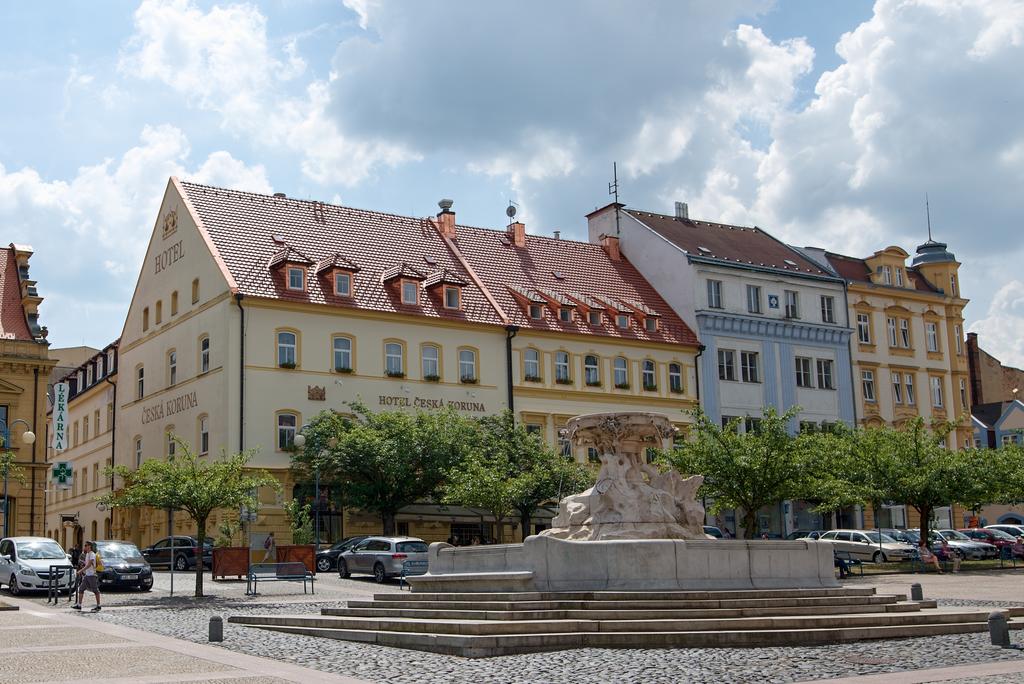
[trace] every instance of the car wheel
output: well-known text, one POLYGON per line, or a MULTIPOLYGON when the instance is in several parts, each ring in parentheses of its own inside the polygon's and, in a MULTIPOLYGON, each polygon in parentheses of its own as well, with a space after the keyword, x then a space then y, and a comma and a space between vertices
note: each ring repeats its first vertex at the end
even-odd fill
POLYGON ((328 572, 331 568, 332 564, 330 558, 326 557, 322 557, 317 560, 317 570, 320 572, 328 572))
POLYGON ((338 573, 340 578, 350 578, 350 573, 347 567, 347 563, 342 559, 338 559, 338 573))
POLYGON ((373 571, 374 581, 379 584, 385 583, 386 578, 386 573, 385 569, 383 565, 379 563, 374 565, 373 571))
POLYGON ((21 593, 21 589, 16 578, 12 575, 10 582, 9 589, 12 596, 19 596, 21 593))
POLYGON ((884 553, 880 551, 876 551, 872 557, 872 563, 878 564, 887 562, 887 559, 884 553))
POLYGON ((178 556, 175 560, 175 569, 178 571, 184 571, 188 569, 188 562, 186 557, 182 555, 183 556, 178 556))

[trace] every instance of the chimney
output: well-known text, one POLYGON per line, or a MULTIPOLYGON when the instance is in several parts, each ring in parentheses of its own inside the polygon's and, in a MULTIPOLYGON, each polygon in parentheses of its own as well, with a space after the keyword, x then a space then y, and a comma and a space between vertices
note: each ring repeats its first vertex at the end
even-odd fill
POLYGON ((513 242, 516 247, 526 247, 526 241, 525 224, 518 221, 509 224, 508 231, 512 238, 513 242))
POLYGON ((612 261, 621 261, 621 256, 619 246, 619 238, 614 236, 606 235, 601 235, 600 238, 602 247, 612 261))
POLYGON ((679 219, 689 219, 688 210, 688 206, 686 202, 675 201, 675 217, 679 219))
POLYGON ((559 230, 555 230, 554 232, 553 230, 554 239, 556 240, 560 240, 560 232, 559 230))
POLYGON ((456 238, 455 217, 455 213, 450 209, 453 205, 453 200, 447 199, 442 199, 437 203, 441 210, 437 215, 440 233, 445 237, 452 238, 456 238))

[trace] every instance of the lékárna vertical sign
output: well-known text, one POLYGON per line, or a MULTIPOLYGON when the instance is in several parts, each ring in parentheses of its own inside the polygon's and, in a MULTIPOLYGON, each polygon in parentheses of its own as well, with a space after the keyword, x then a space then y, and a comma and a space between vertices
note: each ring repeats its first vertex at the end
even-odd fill
POLYGON ((69 383, 58 383, 54 385, 54 407, 52 412, 53 434, 52 448, 56 451, 65 451, 68 447, 68 436, 67 432, 68 414, 69 383))

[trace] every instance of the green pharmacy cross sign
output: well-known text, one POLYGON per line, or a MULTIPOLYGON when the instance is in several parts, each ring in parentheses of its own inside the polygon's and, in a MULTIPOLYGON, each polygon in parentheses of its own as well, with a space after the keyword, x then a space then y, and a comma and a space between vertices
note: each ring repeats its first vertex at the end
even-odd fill
POLYGON ((52 479, 60 488, 70 488, 72 480, 73 474, 72 468, 70 462, 57 462, 52 469, 52 479))

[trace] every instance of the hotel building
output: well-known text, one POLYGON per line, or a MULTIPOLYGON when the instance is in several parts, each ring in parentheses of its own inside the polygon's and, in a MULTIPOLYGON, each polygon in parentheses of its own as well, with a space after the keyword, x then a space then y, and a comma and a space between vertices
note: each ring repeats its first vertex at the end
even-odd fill
MULTIPOLYGON (((133 464, 174 454, 176 434, 201 454, 253 449, 252 465, 274 472, 284 486, 283 496, 261 491, 260 515, 249 531, 255 545, 271 530, 283 541, 289 536, 282 509, 284 498, 313 498, 311 483, 292 481, 289 449, 296 432, 323 410, 349 411, 348 403, 359 399, 373 409, 453 407, 475 417, 510 409, 554 445, 558 429, 571 415, 628 407, 669 414, 681 424, 697 397, 694 367, 696 336, 610 242, 604 246, 527 236, 521 223, 499 231, 457 226, 448 201, 436 217, 414 218, 186 183, 173 178, 168 183, 119 344, 115 462, 133 464)), ((478 511, 421 504, 399 514, 399 530, 433 541, 479 529, 482 517, 478 511)), ((343 508, 336 488, 322 487, 319 497, 325 539, 381 530, 378 518, 343 508)), ((113 534, 145 545, 167 533, 167 518, 163 511, 133 511, 113 516, 113 534)), ((179 518, 175 533, 187 533, 193 524, 179 518)))

